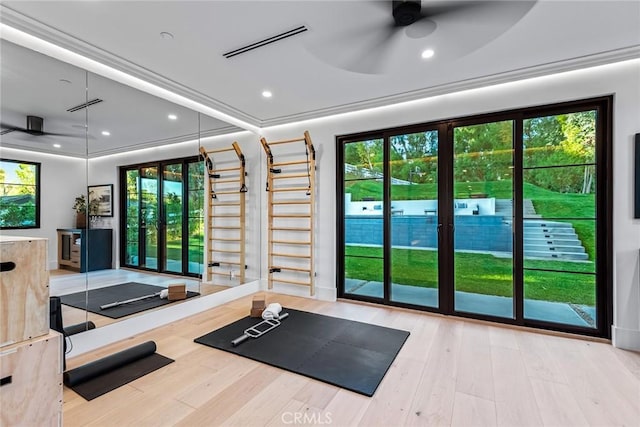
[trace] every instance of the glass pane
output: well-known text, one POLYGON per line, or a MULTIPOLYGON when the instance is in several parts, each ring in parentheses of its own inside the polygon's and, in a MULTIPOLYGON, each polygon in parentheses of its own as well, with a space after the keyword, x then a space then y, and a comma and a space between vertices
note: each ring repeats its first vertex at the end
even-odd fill
POLYGON ((549 272, 524 270, 524 318, 573 325, 596 328, 596 276, 592 274, 584 274, 549 272))
POLYGON ((141 266, 151 269, 158 269, 157 259, 158 230, 158 174, 157 167, 141 168, 141 219, 142 221, 140 229, 144 236, 144 262, 141 266))
POLYGON ((596 185, 594 165, 582 165, 580 166, 569 166, 528 169, 523 171, 524 218, 586 218, 591 219, 595 218, 595 197, 596 185))
POLYGON ((37 215, 36 200, 38 200, 38 190, 37 188, 39 168, 39 164, 23 162, 0 160, 0 227, 5 228, 32 228, 37 226, 37 215))
POLYGON ((586 272, 595 273, 596 249, 596 220, 547 221, 542 219, 539 220, 524 220, 524 267, 529 268, 575 272, 586 272))
POLYGON ((204 198, 205 191, 204 182, 204 163, 200 161, 188 164, 188 230, 189 234, 188 253, 189 264, 188 271, 190 273, 202 274, 204 270, 204 198))
POLYGON ((596 110, 527 119, 523 121, 523 135, 524 153, 523 164, 525 168, 532 167, 566 165, 595 163, 596 122, 596 110))
POLYGON ((163 271, 182 272, 182 228, 183 216, 182 212, 183 200, 182 164, 173 164, 171 165, 165 165, 163 169, 163 205, 165 217, 165 255, 163 271))
POLYGON ((345 196, 344 205, 345 215, 344 219, 345 255, 344 292, 382 298, 384 290, 383 251, 383 222, 383 147, 381 139, 344 144, 344 178, 345 196))
POLYGON ((454 198, 453 202, 454 224, 455 311, 513 318, 513 264, 512 260, 513 240, 512 218, 513 194, 512 174, 513 164, 513 124, 511 120, 454 128, 454 198))
POLYGON ((138 199, 139 187, 139 175, 137 170, 130 170, 126 172, 126 233, 126 255, 125 264, 132 266, 139 266, 139 218, 138 213, 139 203, 138 199))
POLYGON ((438 218, 438 131, 431 131, 390 137, 391 151, 391 238, 392 242, 391 263, 391 300, 411 304, 433 307, 438 307, 438 238, 437 234, 438 218))

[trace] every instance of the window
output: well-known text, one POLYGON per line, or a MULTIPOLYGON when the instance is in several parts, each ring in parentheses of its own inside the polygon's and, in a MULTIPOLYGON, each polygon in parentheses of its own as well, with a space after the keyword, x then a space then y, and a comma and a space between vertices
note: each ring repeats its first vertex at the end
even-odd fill
POLYGON ((40 163, 4 159, 0 159, 0 229, 27 229, 40 227, 40 163))
POLYGON ((339 297, 406 307, 506 323, 610 338, 612 320, 611 235, 611 96, 378 130, 337 137, 338 191, 337 197, 338 231, 337 264, 339 297))

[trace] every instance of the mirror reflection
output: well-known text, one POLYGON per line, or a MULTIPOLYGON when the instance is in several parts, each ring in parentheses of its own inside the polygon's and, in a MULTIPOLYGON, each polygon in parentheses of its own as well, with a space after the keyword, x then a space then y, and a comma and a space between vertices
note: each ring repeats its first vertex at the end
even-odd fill
MULTIPOLYGON (((225 134, 239 130, 225 123, 132 88, 2 40, 2 158, 39 163, 41 183, 39 205, 40 227, 1 230, 3 234, 49 238, 50 293, 62 299, 63 325, 81 325, 80 332, 90 324, 99 327, 201 296, 221 291, 259 277, 259 214, 256 208, 260 193, 252 181, 259 182, 258 174, 247 174, 246 207, 245 229, 252 235, 243 237, 253 248, 247 250, 243 271, 239 262, 227 277, 207 278, 207 266, 210 262, 206 239, 209 234, 208 173, 199 149, 231 145, 234 141, 225 134), (26 116, 43 117, 44 132, 29 131, 26 116)), ((14 196, 5 178, 2 211, 15 207, 19 199, 14 196)), ((256 146, 244 148, 248 165, 258 165, 256 146)))

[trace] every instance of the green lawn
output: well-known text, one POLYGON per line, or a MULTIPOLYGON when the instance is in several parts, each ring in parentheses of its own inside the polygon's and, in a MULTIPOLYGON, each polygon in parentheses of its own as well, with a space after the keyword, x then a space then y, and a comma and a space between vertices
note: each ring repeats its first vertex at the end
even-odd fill
MULTIPOLYGON (((513 293, 512 266, 512 259, 496 257, 486 254, 455 253, 455 282, 456 290, 473 293, 511 297, 513 293)), ((526 270, 525 275, 525 298, 548 301, 567 302, 578 304, 595 305, 595 284, 593 275, 552 273, 526 270)), ((392 249, 392 283, 435 288, 437 284, 438 269, 437 262, 437 251, 400 249, 392 249)), ((355 246, 347 246, 345 250, 345 278, 382 282, 382 248, 355 246)), ((549 268, 580 272, 589 272, 593 268, 591 263, 577 263, 558 261, 532 261, 527 263, 528 267, 549 268)))

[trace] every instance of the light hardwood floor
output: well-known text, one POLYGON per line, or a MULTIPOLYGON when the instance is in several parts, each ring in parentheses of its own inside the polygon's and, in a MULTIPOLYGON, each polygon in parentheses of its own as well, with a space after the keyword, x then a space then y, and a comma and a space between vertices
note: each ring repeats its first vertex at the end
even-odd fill
POLYGON ((68 389, 64 390, 64 426, 211 426, 226 425, 249 426, 301 425, 362 426, 402 426, 406 425, 445 426, 529 426, 640 425, 640 354, 616 349, 607 343, 552 335, 406 310, 340 301, 332 303, 269 293, 267 302, 281 302, 282 306, 407 330, 411 334, 373 397, 367 397, 244 358, 194 343, 193 339, 247 315, 252 297, 246 297, 68 361, 68 369, 147 340, 155 340, 159 353, 175 359, 175 363, 89 402, 68 389))

